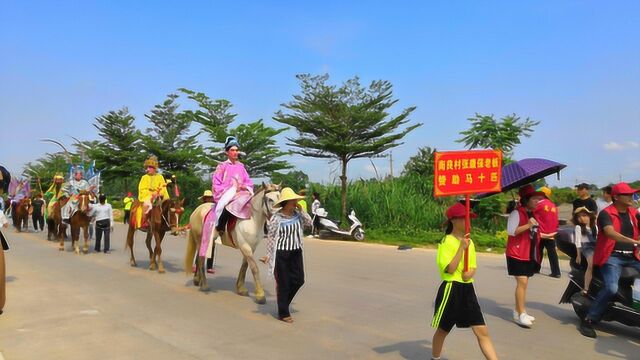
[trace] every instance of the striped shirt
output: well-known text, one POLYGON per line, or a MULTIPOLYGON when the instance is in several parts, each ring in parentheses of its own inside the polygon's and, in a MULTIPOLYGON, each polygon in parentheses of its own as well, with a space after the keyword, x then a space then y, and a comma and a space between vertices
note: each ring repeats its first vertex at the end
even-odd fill
POLYGON ((275 266, 275 258, 277 250, 294 250, 303 248, 303 226, 310 227, 312 222, 311 218, 306 212, 296 210, 293 216, 290 217, 278 212, 273 215, 268 224, 267 245, 266 253, 269 260, 269 274, 273 275, 273 270, 275 266))

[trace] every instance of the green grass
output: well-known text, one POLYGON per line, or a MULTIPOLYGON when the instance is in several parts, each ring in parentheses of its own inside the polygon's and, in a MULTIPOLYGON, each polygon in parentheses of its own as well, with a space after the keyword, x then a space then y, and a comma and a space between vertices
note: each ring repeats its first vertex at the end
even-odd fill
MULTIPOLYGON (((435 248, 444 235, 443 231, 427 230, 416 230, 411 232, 407 232, 399 230, 387 229, 382 230, 378 229, 366 229, 366 242, 400 246, 401 245, 406 245, 414 247, 435 248)), ((476 245, 476 249, 479 251, 503 252, 506 244, 506 237, 501 233, 493 234, 485 232, 481 230, 472 230, 471 237, 476 245)))

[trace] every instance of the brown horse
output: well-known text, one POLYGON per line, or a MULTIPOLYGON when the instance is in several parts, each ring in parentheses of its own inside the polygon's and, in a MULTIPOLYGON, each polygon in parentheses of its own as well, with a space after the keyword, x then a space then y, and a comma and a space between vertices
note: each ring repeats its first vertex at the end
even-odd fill
MULTIPOLYGON (((83 253, 88 253, 89 237, 88 228, 91 220, 89 215, 90 209, 90 193, 82 191, 78 194, 78 210, 70 217, 71 233, 72 242, 71 245, 77 255, 80 253, 79 245, 80 239, 80 230, 83 230, 84 240, 83 253)), ((60 248, 64 250, 64 236, 60 241, 60 248)))
MULTIPOLYGON (((183 203, 184 200, 170 199, 162 201, 158 200, 147 215, 148 215, 149 228, 147 232, 145 243, 149 252, 150 260, 149 270, 156 270, 157 267, 159 273, 165 273, 164 266, 161 257, 162 252, 161 243, 167 231, 171 231, 172 235, 178 235, 179 219, 180 215, 184 212, 183 203), (155 248, 151 249, 151 242, 152 236, 155 240, 155 248)), ((126 246, 131 250, 130 265, 133 267, 137 266, 134 255, 133 247, 137 221, 137 219, 132 218, 130 222, 126 242, 126 246)), ((143 204, 136 199, 131 208, 131 214, 136 214, 138 208, 143 204)))
POLYGON ((48 230, 47 239, 50 240, 60 240, 62 245, 59 249, 61 251, 65 250, 63 245, 66 232, 67 225, 62 221, 61 208, 65 205, 69 198, 65 197, 51 203, 48 207, 47 226, 48 230))
POLYGON ((30 198, 25 198, 20 200, 15 209, 15 213, 13 216, 13 223, 16 228, 18 232, 21 232, 23 227, 28 231, 28 220, 30 215, 32 211, 31 200, 30 198))

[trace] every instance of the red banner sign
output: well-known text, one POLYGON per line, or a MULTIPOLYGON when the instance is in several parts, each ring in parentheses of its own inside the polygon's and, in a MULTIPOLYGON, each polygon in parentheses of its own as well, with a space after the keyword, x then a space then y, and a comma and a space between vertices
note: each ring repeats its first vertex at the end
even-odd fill
POLYGON ((434 196, 442 196, 480 193, 489 192, 501 192, 501 180, 502 152, 494 150, 471 150, 469 151, 460 151, 436 152, 435 157, 434 196))

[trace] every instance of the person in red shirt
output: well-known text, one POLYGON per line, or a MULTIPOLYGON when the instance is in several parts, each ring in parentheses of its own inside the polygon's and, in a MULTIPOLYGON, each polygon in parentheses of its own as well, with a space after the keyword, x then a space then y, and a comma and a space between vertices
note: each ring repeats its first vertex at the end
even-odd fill
POLYGON ((523 327, 531 327, 535 318, 527 313, 525 307, 528 280, 539 268, 540 261, 538 248, 540 240, 539 225, 533 214, 537 204, 545 195, 541 192, 537 192, 532 185, 526 185, 519 189, 520 203, 509 215, 507 226, 508 237, 506 254, 508 274, 516 279, 515 297, 516 301, 513 318, 516 323, 523 327))
POLYGON ((558 210, 555 204, 550 199, 552 190, 545 186, 538 189, 538 191, 544 193, 544 198, 538 202, 533 212, 534 216, 538 223, 541 241, 540 242, 540 258, 542 261, 544 249, 546 248, 551 270, 550 277, 559 278, 562 276, 561 275, 555 241, 555 236, 556 236, 559 223, 558 214, 558 210))
POLYGON ((598 231, 593 262, 595 266, 599 266, 604 283, 604 287, 599 291, 586 316, 580 325, 579 330, 584 336, 593 338, 597 337, 594 327, 601 319, 607 308, 609 300, 617 293, 619 281, 623 267, 632 267, 640 271, 640 257, 638 253, 639 237, 639 228, 640 216, 633 203, 633 197, 639 190, 631 188, 627 183, 622 182, 612 186, 612 193, 613 203, 601 211, 597 218, 598 231))

